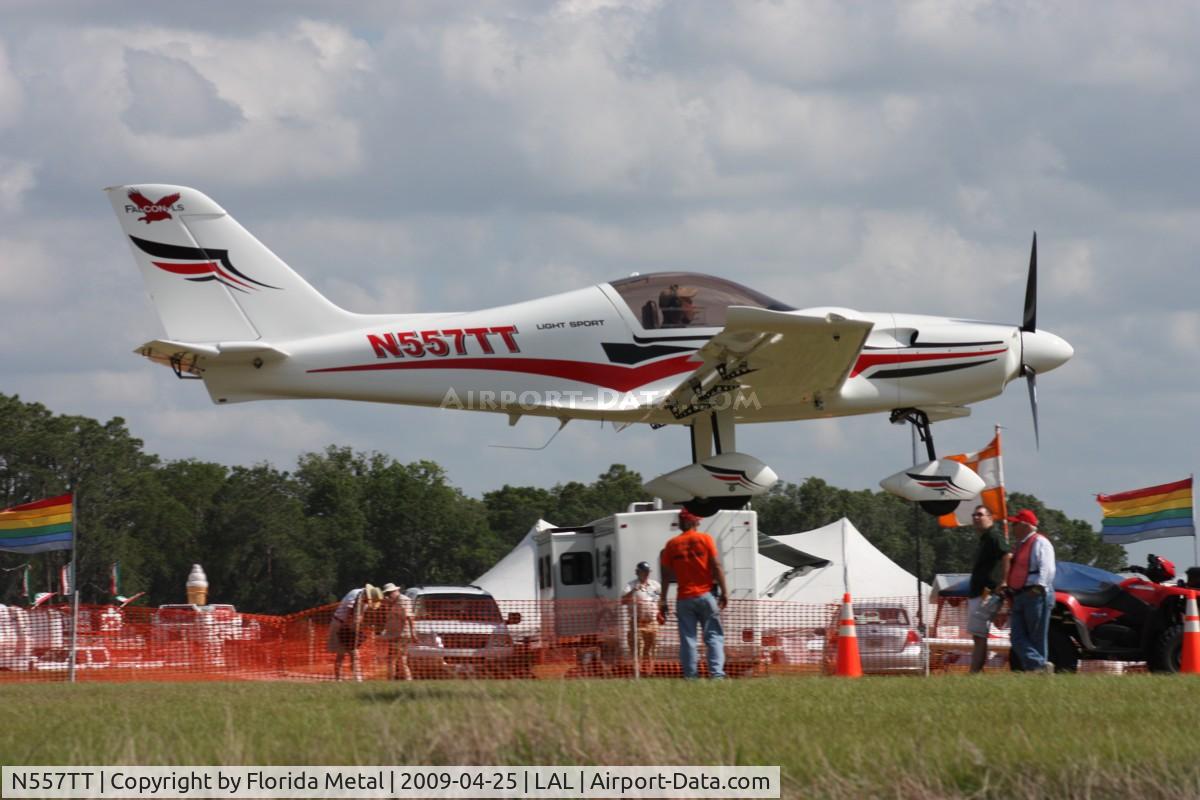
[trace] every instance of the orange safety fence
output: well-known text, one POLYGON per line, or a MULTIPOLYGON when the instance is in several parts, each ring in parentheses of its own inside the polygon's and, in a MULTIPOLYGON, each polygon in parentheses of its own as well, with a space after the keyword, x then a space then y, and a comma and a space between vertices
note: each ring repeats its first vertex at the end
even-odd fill
MULTIPOLYGON (((343 648, 342 678, 384 681, 391 674, 418 679, 461 677, 501 678, 664 677, 680 675, 678 622, 673 602, 666 624, 659 624, 652 613, 614 600, 498 601, 462 597, 450 601, 419 597, 409 626, 403 625, 395 605, 368 611, 358 623, 332 624, 336 603, 285 616, 247 614, 226 605, 157 607, 80 606, 75 661, 76 681, 329 680, 333 679, 336 649, 343 648)), ((809 604, 764 600, 733 600, 723 612, 725 671, 730 677, 832 673, 835 668, 838 603, 809 604)), ((965 606, 921 606, 926 632, 918 628, 918 599, 910 598, 855 598, 854 605, 863 670, 869 674, 918 674, 966 668, 971 645, 965 629, 965 606)), ((0 681, 65 681, 70 671, 71 615, 69 605, 29 609, 0 606, 0 681)), ((704 637, 697 633, 701 674, 706 671, 704 637)), ((1006 658, 1006 639, 996 651, 1006 658)))

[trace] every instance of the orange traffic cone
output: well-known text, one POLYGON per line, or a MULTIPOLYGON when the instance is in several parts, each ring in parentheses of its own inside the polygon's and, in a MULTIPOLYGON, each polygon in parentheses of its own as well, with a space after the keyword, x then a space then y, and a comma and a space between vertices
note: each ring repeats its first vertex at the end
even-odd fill
POLYGON ((1196 591, 1191 591, 1186 604, 1183 629, 1180 673, 1200 674, 1200 613, 1197 606, 1196 591))
POLYGON ((859 677, 863 675, 856 633, 854 613, 850 594, 846 592, 843 598, 839 622, 837 641, 837 654, 836 675, 846 677, 859 677))

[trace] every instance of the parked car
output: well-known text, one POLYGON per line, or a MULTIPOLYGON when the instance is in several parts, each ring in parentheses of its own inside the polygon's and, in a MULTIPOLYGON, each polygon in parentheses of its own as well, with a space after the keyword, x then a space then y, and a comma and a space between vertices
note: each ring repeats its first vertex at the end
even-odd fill
POLYGON ((199 606, 188 604, 166 604, 155 609, 151 619, 152 638, 158 643, 181 640, 237 640, 257 637, 257 624, 245 625, 242 616, 232 604, 218 604, 199 606))
MULTIPOLYGON (((100 646, 82 646, 76 648, 76 669, 98 669, 112 667, 112 660, 108 648, 100 646)), ((33 669, 39 671, 63 671, 69 669, 70 649, 65 647, 49 649, 33 664, 33 669)))
POLYGON ((762 636, 763 649, 769 663, 787 665, 807 665, 816 668, 822 664, 826 646, 826 627, 788 627, 786 628, 772 628, 765 630, 762 636))
POLYGON ((521 615, 515 612, 503 617, 494 597, 477 586, 414 586, 405 593, 412 601, 416 639, 408 648, 408 663, 415 677, 429 678, 463 676, 526 677, 529 673, 527 653, 515 645, 508 628, 520 623, 521 615))
MULTIPOLYGON (((929 648, 924 638, 912 623, 907 608, 896 605, 870 605, 854 606, 856 636, 864 674, 927 674, 929 667, 929 648)), ((833 672, 836 666, 838 620, 836 612, 828 627, 824 659, 826 672, 833 672)))

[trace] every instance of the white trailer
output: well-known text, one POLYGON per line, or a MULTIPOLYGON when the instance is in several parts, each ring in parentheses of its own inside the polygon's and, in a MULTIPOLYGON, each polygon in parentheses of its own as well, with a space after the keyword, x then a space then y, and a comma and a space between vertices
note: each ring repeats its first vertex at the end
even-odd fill
MULTIPOLYGON (((635 504, 627 513, 619 513, 582 526, 552 528, 535 533, 537 597, 547 611, 541 615, 541 640, 546 641, 578 640, 584 647, 594 645, 606 662, 631 660, 626 635, 631 607, 597 601, 620 599, 626 583, 634 578, 637 562, 650 562, 653 578, 662 582, 658 557, 668 540, 679 533, 677 510, 655 510, 651 504, 635 504), (644 505, 650 510, 637 510, 644 505)), ((798 551, 758 533, 756 512, 749 510, 721 511, 703 520, 698 528, 713 536, 725 571, 730 603, 723 615, 727 670, 732 674, 754 670, 761 652, 761 629, 758 606, 757 601, 757 557, 762 539, 763 553, 801 571, 825 566, 830 562, 798 551)), ((664 661, 674 660, 678 652, 678 633, 673 611, 676 587, 669 590, 673 617, 660 629, 655 656, 664 661)))
POLYGON ((44 608, 29 609, 0 605, 0 670, 22 671, 31 669, 37 655, 48 649, 62 647, 65 641, 66 621, 63 614, 55 610, 44 608))

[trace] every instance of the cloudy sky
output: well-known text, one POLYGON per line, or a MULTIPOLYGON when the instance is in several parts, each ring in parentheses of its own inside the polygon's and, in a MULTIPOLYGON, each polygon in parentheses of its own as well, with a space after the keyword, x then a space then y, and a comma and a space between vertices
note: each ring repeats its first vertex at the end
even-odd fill
MULTIPOLYGON (((1042 446, 1036 453, 1024 385, 975 407, 973 417, 935 426, 940 451, 976 450, 1005 425, 1008 484, 1099 525, 1093 494, 1179 479, 1195 470, 1200 398, 1200 101, 1200 6, 1190 3, 842 2, 424 2, 155 5, 8 1, 0 37, 0 389, 65 413, 121 418, 162 457, 292 466, 298 454, 334 443, 444 464, 454 482, 476 495, 504 484, 589 480, 617 461, 651 476, 684 464, 688 453, 682 429, 612 431, 577 421, 541 453, 494 449, 489 444, 541 445, 556 423, 526 419, 510 430, 501 416, 332 402, 266 402, 216 408, 203 390, 129 352, 162 332, 101 187, 138 181, 191 185, 209 194, 336 303, 360 312, 463 310, 525 299, 640 272, 693 269, 734 279, 798 306, 833 305, 1019 322, 1030 234, 1038 230, 1041 271, 1039 323, 1074 344, 1075 360, 1040 381, 1042 446)), ((869 488, 910 461, 910 433, 880 417, 742 427, 738 448, 764 459, 790 482, 816 475, 844 487, 869 488)))

